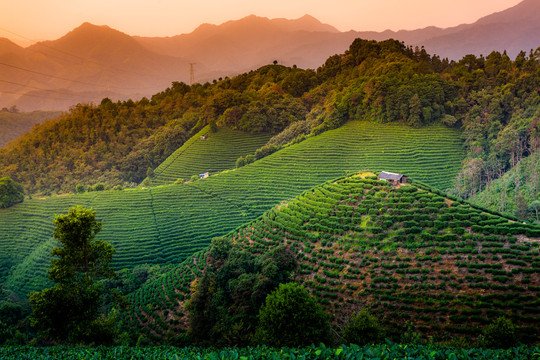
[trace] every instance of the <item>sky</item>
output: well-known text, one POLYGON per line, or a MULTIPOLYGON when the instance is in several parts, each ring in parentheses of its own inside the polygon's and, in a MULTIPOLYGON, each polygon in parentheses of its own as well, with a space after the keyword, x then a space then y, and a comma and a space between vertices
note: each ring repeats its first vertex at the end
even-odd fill
POLYGON ((171 36, 191 32, 202 23, 220 24, 229 20, 236 20, 252 14, 270 18, 283 18, 294 19, 308 14, 343 31, 353 30, 368 31, 399 30, 403 29, 410 30, 429 26, 448 27, 466 23, 471 23, 483 16, 517 5, 522 0, 263 0, 97 0, 0 0, 0 37, 6 37, 24 46, 34 41, 57 39, 86 21, 98 25, 107 25, 130 35, 151 36, 171 36))

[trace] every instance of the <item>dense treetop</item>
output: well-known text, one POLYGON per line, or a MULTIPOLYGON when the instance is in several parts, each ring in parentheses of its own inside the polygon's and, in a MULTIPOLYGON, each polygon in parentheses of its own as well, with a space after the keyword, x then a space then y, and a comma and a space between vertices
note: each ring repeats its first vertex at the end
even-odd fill
POLYGON ((24 200, 24 190, 22 186, 14 181, 8 177, 0 178, 0 208, 6 208, 11 206, 24 200))

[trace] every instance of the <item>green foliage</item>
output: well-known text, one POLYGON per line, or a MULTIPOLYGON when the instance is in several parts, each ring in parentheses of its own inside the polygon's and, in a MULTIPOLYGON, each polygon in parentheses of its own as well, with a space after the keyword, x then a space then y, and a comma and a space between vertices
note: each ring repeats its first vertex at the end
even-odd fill
POLYGON ((329 338, 329 330, 328 317, 316 301, 303 287, 294 283, 280 284, 278 288, 267 296, 265 303, 261 308, 259 314, 259 322, 256 332, 256 341, 271 346, 305 346, 311 344, 317 344, 321 342, 327 342, 329 338))
POLYGON ((540 200, 535 200, 529 204, 529 208, 528 209, 533 216, 535 217, 536 221, 536 222, 540 223, 540 219, 539 215, 540 211, 540 200))
POLYGON ((58 258, 51 261, 49 276, 54 282, 68 285, 82 280, 90 284, 102 278, 112 276, 113 272, 110 266, 114 249, 109 243, 95 238, 102 228, 102 223, 97 221, 95 211, 78 206, 69 210, 68 214, 56 216, 54 222, 55 226, 53 234, 55 239, 59 241, 61 247, 54 248, 50 253, 58 258))
POLYGON ((254 334, 257 321, 257 314, 267 295, 271 291, 280 283, 289 281, 291 272, 296 268, 296 262, 293 255, 284 248, 278 247, 263 256, 255 256, 231 244, 228 239, 215 238, 210 248, 206 271, 193 290, 188 307, 189 313, 189 334, 198 344, 217 345, 246 345, 251 343, 254 334))
POLYGON ((534 201, 538 201, 540 194, 540 154, 538 151, 521 160, 501 177, 488 183, 484 190, 476 195, 474 195, 469 199, 473 202, 490 209, 508 214, 517 215, 523 220, 538 221, 536 211, 531 205, 534 201))
POLYGON ((367 310, 363 310, 352 316, 343 331, 343 338, 347 344, 356 344, 362 346, 370 344, 376 344, 383 339, 383 331, 376 318, 368 313, 367 310))
POLYGON ((483 333, 483 337, 480 341, 481 345, 490 348, 501 348, 505 349, 517 346, 519 342, 517 333, 517 329, 510 319, 503 317, 499 317, 492 323, 487 327, 483 333))
POLYGON ((8 177, 0 178, 0 208, 6 208, 14 205, 23 201, 24 199, 24 190, 22 186, 14 181, 8 177))
POLYGON ((3 359, 12 360, 23 358, 42 359, 82 359, 93 360, 113 358, 118 360, 139 359, 153 359, 157 360, 176 359, 251 359, 255 360, 276 359, 298 359, 313 360, 334 359, 338 360, 353 359, 372 359, 376 358, 389 359, 415 359, 436 360, 441 359, 464 360, 488 360, 497 359, 504 360, 527 359, 535 359, 540 349, 536 347, 528 347, 524 346, 510 349, 490 349, 474 348, 466 351, 450 347, 426 345, 389 344, 361 347, 356 345, 328 348, 322 345, 298 348, 274 348, 265 346, 238 348, 188 347, 172 347, 168 346, 154 347, 29 347, 8 346, 0 348, 0 355, 3 359))
POLYGON ((68 214, 56 216, 55 222, 54 237, 63 246, 52 249, 51 254, 59 258, 52 259, 48 277, 57 284, 40 292, 34 292, 30 294, 30 302, 32 306, 32 314, 29 322, 45 337, 54 341, 70 343, 111 343, 114 335, 114 316, 104 317, 99 315, 100 301, 102 290, 98 280, 114 276, 114 272, 109 266, 115 249, 108 243, 94 238, 101 229, 102 224, 95 219, 95 212, 81 207, 76 207, 69 210, 68 214))

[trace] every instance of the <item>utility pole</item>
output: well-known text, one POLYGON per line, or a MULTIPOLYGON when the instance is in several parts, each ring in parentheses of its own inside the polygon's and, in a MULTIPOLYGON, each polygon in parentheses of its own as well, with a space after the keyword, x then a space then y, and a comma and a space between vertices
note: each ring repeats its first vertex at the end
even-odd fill
POLYGON ((190 63, 190 85, 193 85, 195 82, 195 70, 194 65, 195 67, 196 63, 190 63))

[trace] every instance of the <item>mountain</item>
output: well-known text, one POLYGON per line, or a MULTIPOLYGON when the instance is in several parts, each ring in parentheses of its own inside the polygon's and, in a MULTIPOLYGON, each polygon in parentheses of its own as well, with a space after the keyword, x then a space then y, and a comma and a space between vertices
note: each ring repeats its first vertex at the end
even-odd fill
POLYGON ((160 54, 185 57, 196 63, 196 67, 198 76, 205 75, 197 68, 203 63, 209 70, 222 75, 229 75, 247 71, 271 63, 275 60, 289 66, 295 64, 303 68, 315 68, 321 65, 328 56, 338 53, 342 53, 354 39, 354 35, 341 33, 331 25, 323 24, 311 16, 307 15, 295 20, 280 19, 270 19, 252 15, 239 20, 229 21, 220 25, 203 24, 191 33, 165 38, 156 38, 134 37, 145 47, 160 54), (305 48, 310 49, 304 53, 305 48))
MULTIPOLYGON (((540 323, 537 309, 539 301, 538 254, 539 227, 514 222, 419 183, 394 186, 366 171, 332 180, 303 192, 295 198, 282 202, 256 219, 213 241, 211 248, 192 256, 167 274, 140 289, 127 298, 131 304, 122 315, 130 330, 158 342, 170 332, 181 336, 190 326, 186 315, 199 316, 198 311, 208 311, 206 340, 235 342, 243 336, 227 336, 233 334, 252 333, 259 308, 252 309, 253 304, 262 304, 266 294, 280 282, 294 281, 303 285, 325 309, 334 325, 341 328, 356 311, 363 309, 378 317, 386 332, 385 336, 394 341, 404 341, 404 334, 414 331, 435 338, 467 335, 472 339, 477 338, 488 324, 500 316, 507 316, 523 329, 520 334, 524 342, 536 342, 540 323), (220 326, 229 320, 228 316, 236 320, 234 329, 220 326), (276 281, 276 272, 282 272, 284 277, 276 281), (238 321, 252 315, 252 321, 238 321), (212 285, 205 288, 208 280, 212 285)), ((198 340, 203 330, 197 329, 198 340)))
POLYGON ((5 38, 0 38, 0 55, 10 54, 8 53, 18 54, 22 52, 23 48, 18 45, 14 43, 10 40, 5 38))
POLYGON ((19 109, 26 111, 41 108, 66 109, 78 102, 98 101, 107 96, 117 99, 138 98, 149 95, 169 86, 172 81, 187 81, 189 74, 189 66, 186 61, 176 57, 166 56, 154 53, 144 48, 130 36, 105 26, 99 26, 85 23, 57 40, 40 42, 17 52, 15 58, 13 53, 0 53, 1 65, 10 69, 3 80, 10 81, 0 83, 0 91, 10 94, 8 98, 0 98, 0 103, 6 104, 15 103, 19 109), (16 95, 21 97, 16 101, 16 95))
POLYGON ((416 40, 415 45, 423 44, 428 52, 437 54, 442 57, 447 57, 451 59, 457 59, 467 54, 483 55, 487 56, 493 51, 506 52, 513 59, 522 50, 527 53, 540 47, 540 0, 525 0, 511 8, 484 17, 472 24, 450 28, 438 35, 422 41, 416 40))

